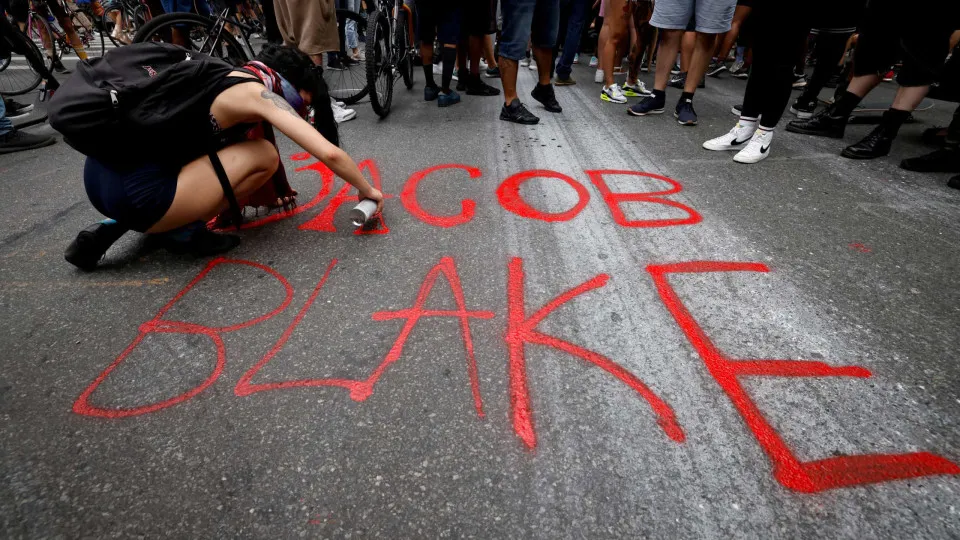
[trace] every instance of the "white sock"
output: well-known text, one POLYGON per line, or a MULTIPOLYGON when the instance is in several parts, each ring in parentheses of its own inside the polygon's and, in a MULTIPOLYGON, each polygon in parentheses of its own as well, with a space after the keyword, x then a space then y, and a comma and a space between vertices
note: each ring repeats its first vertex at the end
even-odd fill
POLYGON ((775 127, 766 127, 762 125, 758 127, 758 131, 760 131, 767 135, 767 136, 772 137, 775 130, 775 127))
POLYGON ((739 123, 741 127, 745 128, 749 128, 752 130, 756 130, 758 123, 758 118, 754 118, 742 116, 740 116, 739 123))

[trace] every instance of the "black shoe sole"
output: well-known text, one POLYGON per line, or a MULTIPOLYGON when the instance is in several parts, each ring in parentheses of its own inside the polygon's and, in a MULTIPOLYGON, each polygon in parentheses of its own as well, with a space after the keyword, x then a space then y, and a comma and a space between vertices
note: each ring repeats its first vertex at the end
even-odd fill
POLYGON ((500 120, 514 123, 524 125, 535 125, 539 123, 539 118, 532 120, 524 120, 513 118, 507 115, 501 114, 500 116, 500 120))
POLYGON ((889 152, 881 154, 870 155, 858 154, 852 152, 848 152, 845 148, 840 155, 845 158, 849 159, 862 160, 867 160, 874 159, 887 156, 889 152))
POLYGON ((46 147, 56 143, 56 139, 52 137, 51 138, 35 144, 24 146, 4 147, 0 146, 0 154, 9 154, 17 152, 24 151, 46 147))
POLYGON ((631 108, 628 108, 627 111, 629 115, 640 117, 649 115, 662 114, 664 113, 665 109, 661 108, 662 109, 654 109, 650 111, 643 113, 634 112, 631 108))
POLYGON ((500 91, 496 88, 492 88, 493 91, 488 90, 484 89, 478 90, 472 90, 468 88, 466 91, 466 95, 487 97, 498 96, 500 95, 500 91))

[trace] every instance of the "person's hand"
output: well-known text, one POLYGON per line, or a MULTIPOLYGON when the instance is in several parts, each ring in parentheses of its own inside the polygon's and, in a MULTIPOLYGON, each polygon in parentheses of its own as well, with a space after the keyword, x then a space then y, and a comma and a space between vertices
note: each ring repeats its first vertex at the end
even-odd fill
POLYGON ((360 193, 361 199, 371 199, 377 203, 376 215, 382 213, 384 197, 382 193, 378 190, 372 187, 370 187, 368 191, 360 193))

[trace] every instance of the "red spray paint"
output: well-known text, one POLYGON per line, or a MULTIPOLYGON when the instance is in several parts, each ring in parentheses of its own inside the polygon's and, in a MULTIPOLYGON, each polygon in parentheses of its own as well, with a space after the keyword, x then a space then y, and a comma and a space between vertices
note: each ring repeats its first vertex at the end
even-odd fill
POLYGON ((419 204, 416 197, 416 191, 419 184, 425 177, 439 170, 454 169, 460 169, 466 171, 471 179, 479 178, 483 174, 478 168, 457 164, 441 164, 415 173, 409 178, 401 193, 401 203, 410 213, 425 223, 442 228, 449 228, 464 224, 472 220, 475 212, 476 202, 468 198, 461 202, 461 214, 452 216, 436 216, 425 211, 419 204))
POLYGON ((608 206, 615 222, 624 227, 646 228, 696 224, 702 221, 700 214, 688 206, 663 197, 678 193, 683 189, 680 183, 670 178, 650 173, 622 170, 587 170, 586 172, 608 206), (610 190, 604 178, 611 175, 625 175, 656 179, 670 184, 671 188, 662 191, 627 193, 616 193, 610 190), (620 205, 627 202, 640 202, 664 205, 679 209, 688 215, 684 218, 635 220, 628 220, 620 205))
POLYGON ((504 209, 522 217, 549 222, 556 222, 569 221, 578 215, 589 202, 590 196, 586 188, 574 179, 566 175, 550 170, 530 170, 515 174, 504 180, 498 188, 496 193, 500 204, 504 209), (520 188, 522 184, 534 178, 553 178, 562 180, 577 192, 578 198, 577 204, 567 211, 555 213, 544 212, 532 207, 525 201, 520 193, 520 188))

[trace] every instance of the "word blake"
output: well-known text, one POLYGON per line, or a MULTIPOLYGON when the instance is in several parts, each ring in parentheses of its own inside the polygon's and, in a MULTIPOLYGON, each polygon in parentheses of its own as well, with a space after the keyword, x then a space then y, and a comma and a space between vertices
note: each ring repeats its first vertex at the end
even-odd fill
MULTIPOLYGON (((702 221, 701 215, 687 205, 665 198, 682 191, 682 185, 675 180, 651 173, 625 170, 587 170, 586 173, 608 207, 615 222, 622 227, 643 228, 692 225, 702 221), (661 219, 628 219, 621 207, 624 203, 649 203, 676 209, 684 213, 685 217, 661 219), (646 192, 613 192, 607 184, 606 177, 623 176, 654 180, 668 185, 668 189, 646 192)), ((497 199, 502 208, 524 218, 549 222, 560 222, 572 220, 585 208, 590 199, 590 193, 584 185, 567 175, 555 171, 539 169, 520 172, 505 179, 496 190, 497 199), (563 181, 577 193, 577 204, 563 212, 545 212, 532 207, 520 194, 521 185, 534 178, 547 178, 563 181)), ((438 227, 448 228, 469 223, 475 215, 476 202, 469 199, 461 201, 461 210, 457 215, 440 216, 427 211, 419 204, 416 193, 420 183, 434 173, 445 170, 462 170, 471 180, 482 177, 482 171, 475 167, 459 164, 441 164, 413 173, 402 188, 400 200, 405 209, 422 222, 438 227)), ((319 161, 296 169, 297 172, 312 171, 320 176, 321 184, 318 193, 309 201, 290 211, 271 215, 244 224, 242 228, 251 228, 286 219, 309 210, 320 204, 332 192, 335 174, 319 161)), ((319 214, 299 226, 299 229, 326 232, 337 232, 333 219, 342 205, 359 200, 356 195, 350 195, 351 186, 346 183, 331 197, 319 214)), ((368 172, 375 187, 383 192, 379 168, 373 160, 365 160, 359 163, 359 168, 368 172)), ((389 229, 381 217, 377 228, 370 230, 358 230, 355 234, 389 234, 389 229)), ((301 153, 290 156, 295 162, 310 159, 310 154, 301 153)), ((387 194, 388 199, 395 196, 387 194)))
MULTIPOLYGON (((295 292, 287 279, 274 269, 255 262, 219 258, 211 262, 149 321, 141 325, 137 337, 81 394, 72 407, 77 414, 114 419, 141 415, 173 407, 198 395, 215 382, 224 370, 227 355, 222 335, 255 326, 288 310, 295 292), (132 352, 152 333, 203 335, 210 339, 218 357, 212 372, 200 385, 167 400, 130 408, 104 408, 91 403, 91 395, 132 352), (274 309, 256 318, 229 326, 217 327, 166 319, 165 315, 216 267, 223 265, 244 265, 270 276, 285 290, 285 299, 274 309)), ((836 457, 802 462, 765 417, 740 382, 743 377, 871 377, 871 372, 859 366, 833 366, 817 361, 772 359, 748 360, 730 358, 720 351, 690 313, 669 281, 674 275, 726 272, 770 272, 766 264, 749 262, 692 261, 669 264, 654 264, 646 266, 660 299, 722 391, 727 395, 770 460, 776 480, 792 490, 808 493, 841 487, 942 474, 960 474, 960 466, 933 453, 869 454, 836 457)), ((283 349, 334 274, 338 260, 332 261, 308 298, 287 327, 261 359, 241 376, 234 389, 235 396, 244 397, 261 392, 307 387, 340 387, 355 401, 364 401, 372 395, 379 380, 403 354, 404 346, 422 318, 443 317, 458 319, 466 356, 468 376, 477 416, 485 417, 470 324, 471 319, 492 319, 493 311, 468 308, 454 258, 444 257, 427 273, 410 308, 372 313, 373 321, 404 319, 405 323, 380 364, 365 379, 317 378, 281 381, 264 381, 258 374, 283 349), (439 310, 424 306, 439 277, 443 276, 449 285, 457 309, 439 310)), ((612 276, 602 273, 558 295, 538 309, 528 311, 525 296, 524 259, 515 256, 507 263, 507 319, 505 332, 496 334, 505 338, 508 353, 509 397, 514 432, 529 449, 536 448, 537 440, 526 367, 527 345, 539 345, 554 348, 599 367, 626 385, 649 404, 657 424, 668 438, 682 445, 687 437, 671 406, 631 372, 605 356, 538 329, 542 322, 554 311, 575 298, 605 286, 612 276)))

